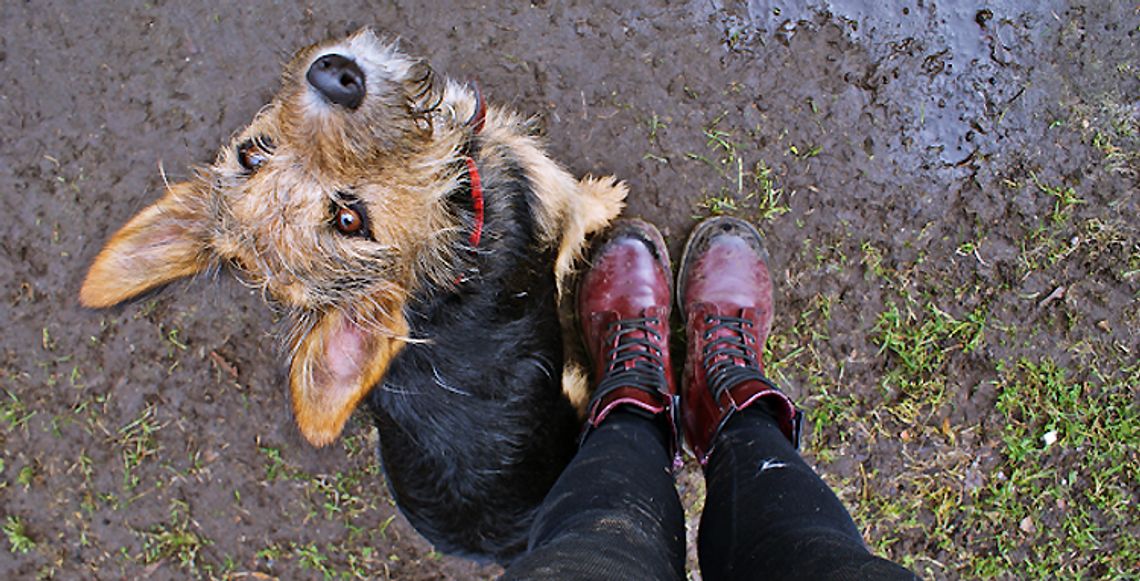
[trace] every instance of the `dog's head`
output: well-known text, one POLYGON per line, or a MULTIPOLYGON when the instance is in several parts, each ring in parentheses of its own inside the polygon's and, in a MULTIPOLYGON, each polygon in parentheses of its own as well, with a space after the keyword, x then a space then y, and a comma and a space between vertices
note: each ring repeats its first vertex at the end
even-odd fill
POLYGON ((289 339, 291 354, 290 385, 296 419, 305 438, 319 446, 336 439, 354 407, 381 375, 408 333, 401 310, 414 285, 450 281, 449 253, 462 233, 445 208, 445 197, 464 179, 458 159, 465 136, 464 120, 476 108, 474 96, 458 85, 436 83, 430 68, 364 30, 342 40, 303 48, 286 67, 281 91, 209 166, 198 170, 193 179, 170 185, 163 197, 137 214, 112 237, 90 268, 79 298, 88 307, 108 307, 164 284, 218 266, 228 266, 291 314, 295 328, 289 339))

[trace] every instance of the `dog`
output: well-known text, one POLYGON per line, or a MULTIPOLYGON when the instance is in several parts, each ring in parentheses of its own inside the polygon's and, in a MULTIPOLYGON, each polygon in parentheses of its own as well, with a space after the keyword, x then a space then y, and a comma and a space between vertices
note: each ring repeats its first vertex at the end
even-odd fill
POLYGON ((523 550, 533 513, 574 453, 587 393, 582 367, 566 354, 568 289, 588 236, 605 228, 621 211, 628 188, 613 177, 576 179, 546 154, 530 120, 508 110, 486 106, 477 88, 438 76, 428 65, 366 28, 346 38, 312 45, 297 52, 284 70, 279 93, 206 167, 197 168, 192 179, 173 185, 114 234, 92 263, 79 295, 82 304, 96 309, 113 306, 181 278, 228 269, 288 314, 289 390, 299 432, 316 447, 334 442, 357 405, 365 407, 379 433, 379 451, 393 498, 415 528, 441 551, 504 562, 523 550))

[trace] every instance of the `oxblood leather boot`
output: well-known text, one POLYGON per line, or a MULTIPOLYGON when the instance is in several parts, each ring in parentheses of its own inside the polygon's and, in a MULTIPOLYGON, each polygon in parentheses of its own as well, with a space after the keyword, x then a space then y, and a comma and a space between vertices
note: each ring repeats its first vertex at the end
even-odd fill
POLYGON ((760 234, 751 224, 735 218, 721 217, 707 220, 698 225, 687 242, 678 276, 677 302, 685 321, 687 341, 682 400, 682 416, 685 438, 702 465, 706 464, 718 433, 733 414, 754 405, 766 405, 785 435, 797 448, 801 415, 791 400, 763 375, 762 351, 773 320, 772 283, 760 234))
POLYGON ((615 223, 607 236, 594 250, 589 269, 579 282, 577 313, 583 338, 594 369, 595 391, 590 403, 583 439, 619 406, 631 406, 662 418, 671 427, 674 458, 679 460, 676 388, 671 369, 669 350, 669 321, 671 305, 672 275, 667 250, 660 234, 651 224, 633 220, 622 220, 615 223))

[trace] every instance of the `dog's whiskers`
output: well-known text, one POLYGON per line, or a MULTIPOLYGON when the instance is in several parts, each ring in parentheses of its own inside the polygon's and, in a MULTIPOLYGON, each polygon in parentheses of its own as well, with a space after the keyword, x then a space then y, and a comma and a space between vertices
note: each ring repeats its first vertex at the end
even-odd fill
POLYGON ((444 380, 436 366, 433 363, 432 370, 434 380, 437 385, 447 391, 465 397, 472 397, 471 393, 456 387, 452 386, 444 380))

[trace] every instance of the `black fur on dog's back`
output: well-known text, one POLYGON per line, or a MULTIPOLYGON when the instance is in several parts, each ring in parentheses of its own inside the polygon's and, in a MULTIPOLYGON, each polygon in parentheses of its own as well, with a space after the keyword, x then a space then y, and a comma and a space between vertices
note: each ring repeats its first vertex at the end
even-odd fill
MULTIPOLYGON (((476 249, 465 250, 470 277, 451 290, 423 290, 412 298, 405 310, 413 339, 395 358, 382 382, 373 389, 367 401, 380 435, 380 451, 390 487, 398 505, 418 531, 443 551, 505 561, 525 549, 527 532, 535 510, 575 451, 580 420, 561 390, 563 350, 557 307, 557 290, 553 267, 558 249, 543 247, 538 241, 535 192, 520 166, 509 159, 496 165, 478 166, 484 185, 486 216, 483 239, 476 249)), ((466 191, 458 192, 454 201, 458 215, 470 217, 466 191)))

